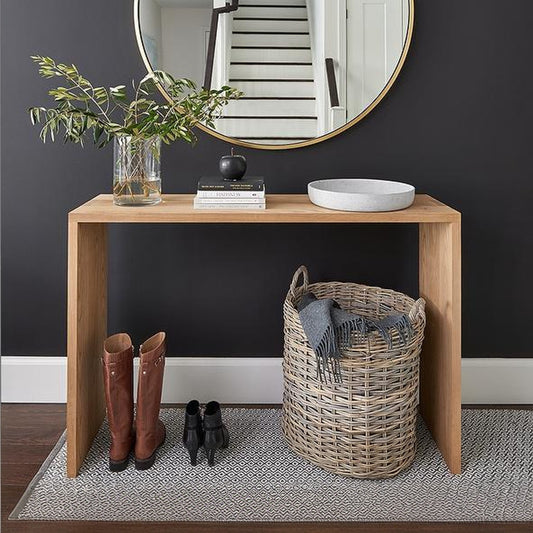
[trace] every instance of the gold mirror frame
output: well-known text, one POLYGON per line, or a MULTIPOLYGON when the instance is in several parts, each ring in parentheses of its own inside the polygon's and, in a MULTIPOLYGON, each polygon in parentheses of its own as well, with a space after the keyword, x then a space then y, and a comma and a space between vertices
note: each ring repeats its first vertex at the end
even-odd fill
MULTIPOLYGON (((393 85, 398 77, 403 66, 410 48, 414 29, 414 6, 415 0, 409 0, 409 19, 405 44, 401 55, 397 65, 391 77, 386 85, 370 105, 357 116, 343 126, 332 131, 326 134, 304 142, 281 145, 271 145, 251 143, 224 135, 202 124, 198 124, 199 129, 219 139, 234 145, 250 148, 266 150, 285 150, 305 147, 325 141, 342 133, 362 120, 382 101, 393 85)), ((148 59, 142 39, 140 21, 140 0, 134 0, 134 20, 137 43, 140 53, 148 73, 153 73, 153 69, 148 59)), ((160 88, 163 95, 169 102, 172 102, 171 98, 161 86, 160 88)))

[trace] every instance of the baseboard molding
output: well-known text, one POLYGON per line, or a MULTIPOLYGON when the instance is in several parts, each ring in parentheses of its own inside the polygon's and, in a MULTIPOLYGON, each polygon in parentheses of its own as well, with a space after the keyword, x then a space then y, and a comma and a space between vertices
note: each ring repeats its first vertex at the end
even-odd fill
MULTIPOLYGON (((166 357, 165 374, 162 402, 167 403, 185 403, 194 398, 204 402, 214 399, 224 403, 280 403, 282 396, 282 381, 281 358, 187 357, 166 357)), ((1 396, 3 403, 64 403, 66 399, 66 357, 8 357, 2 357, 1 396)), ((138 365, 138 357, 134 361, 136 378, 138 365)))
POLYGON ((66 399, 66 357, 2 356, 1 361, 1 401, 7 403, 64 403, 66 399))
POLYGON ((533 359, 515 358, 463 358, 462 363, 462 404, 533 404, 533 359))
MULTIPOLYGON (((223 403, 280 403, 282 399, 282 379, 281 358, 260 358, 168 357, 166 361, 163 403, 185 403, 194 397, 204 403, 214 398, 223 403)), ((462 362, 462 402, 466 404, 533 404, 533 359, 518 359, 488 358, 478 359, 464 358, 462 362)), ((66 399, 66 357, 8 357, 2 357, 1 366, 2 403, 64 403, 66 399)))

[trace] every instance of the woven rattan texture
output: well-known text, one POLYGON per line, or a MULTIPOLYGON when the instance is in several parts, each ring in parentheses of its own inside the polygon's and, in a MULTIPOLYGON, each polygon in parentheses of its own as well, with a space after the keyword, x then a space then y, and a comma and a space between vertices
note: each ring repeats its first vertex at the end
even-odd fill
POLYGON ((419 374, 419 360, 425 325, 424 301, 420 299, 416 302, 404 294, 390 290, 350 283, 331 282, 309 284, 306 267, 301 267, 296 273, 284 304, 284 395, 282 425, 283 433, 292 451, 323 469, 349 477, 373 479, 393 477, 410 465, 415 457, 419 374), (413 335, 406 344, 402 342, 397 332, 392 333, 392 348, 374 331, 364 339, 353 336, 351 348, 341 351, 342 384, 324 383, 318 378, 315 354, 309 344, 300 322, 296 305, 305 291, 310 291, 319 298, 334 298, 344 310, 374 318, 382 318, 391 312, 408 313, 413 327, 413 335), (299 276, 304 276, 303 285, 296 287, 299 276))

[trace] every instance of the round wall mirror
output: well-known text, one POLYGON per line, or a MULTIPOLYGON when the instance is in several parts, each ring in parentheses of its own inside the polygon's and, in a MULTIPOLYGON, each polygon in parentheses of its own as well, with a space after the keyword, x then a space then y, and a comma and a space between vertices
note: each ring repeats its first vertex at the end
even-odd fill
POLYGON ((234 144, 263 149, 284 149, 305 146, 327 139, 349 128, 366 116, 381 100, 392 86, 404 63, 412 36, 414 19, 414 0, 133 0, 137 39, 141 54, 148 70, 162 69, 179 78, 189 78, 205 88, 235 87, 244 93, 241 98, 230 102, 216 121, 215 129, 202 126, 205 131, 234 144))

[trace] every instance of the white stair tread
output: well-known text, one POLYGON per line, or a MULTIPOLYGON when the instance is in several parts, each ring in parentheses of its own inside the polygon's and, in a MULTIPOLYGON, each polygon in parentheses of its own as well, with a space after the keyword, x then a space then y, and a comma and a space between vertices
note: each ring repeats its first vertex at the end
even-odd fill
POLYGON ((259 79, 271 79, 275 80, 282 79, 302 79, 313 80, 313 65, 273 64, 247 64, 243 65, 235 64, 230 64, 229 75, 230 81, 233 79, 244 79, 248 80, 259 79))
POLYGON ((293 81, 278 82, 270 81, 252 82, 233 81, 228 84, 243 92, 244 96, 257 97, 262 96, 271 97, 282 96, 286 97, 303 96, 311 97, 315 96, 315 86, 314 82, 291 82, 293 81))
POLYGON ((306 0, 242 0, 243 3, 239 2, 240 6, 244 7, 248 5, 290 5, 288 6, 297 5, 306 5, 306 0))
POLYGON ((258 119, 254 118, 242 119, 221 118, 216 120, 216 130, 223 134, 234 137, 312 137, 316 136, 317 128, 317 123, 316 119, 297 119, 293 118, 289 119, 283 118, 278 119, 270 118, 258 119))
POLYGON ((282 62, 286 63, 295 62, 312 62, 311 49, 286 49, 282 50, 278 49, 259 49, 233 48, 231 52, 231 62, 253 62, 257 63, 266 62, 282 62))
POLYGON ((234 16, 233 23, 233 33, 242 31, 251 32, 279 32, 292 34, 295 33, 309 33, 309 25, 307 20, 298 21, 290 20, 248 20, 246 19, 242 20, 234 16))
POLYGON ((229 102, 223 109, 223 116, 316 116, 316 104, 315 100, 278 100, 274 99, 258 100, 247 100, 242 99, 229 102))
POLYGON ((232 46, 256 46, 295 47, 310 47, 310 36, 305 34, 304 35, 296 34, 242 34, 234 33, 232 36, 232 46))
POLYGON ((307 10, 305 5, 298 7, 289 6, 285 7, 276 6, 270 7, 264 7, 261 4, 257 7, 239 7, 238 11, 234 13, 234 17, 246 17, 269 18, 307 18, 307 10))

